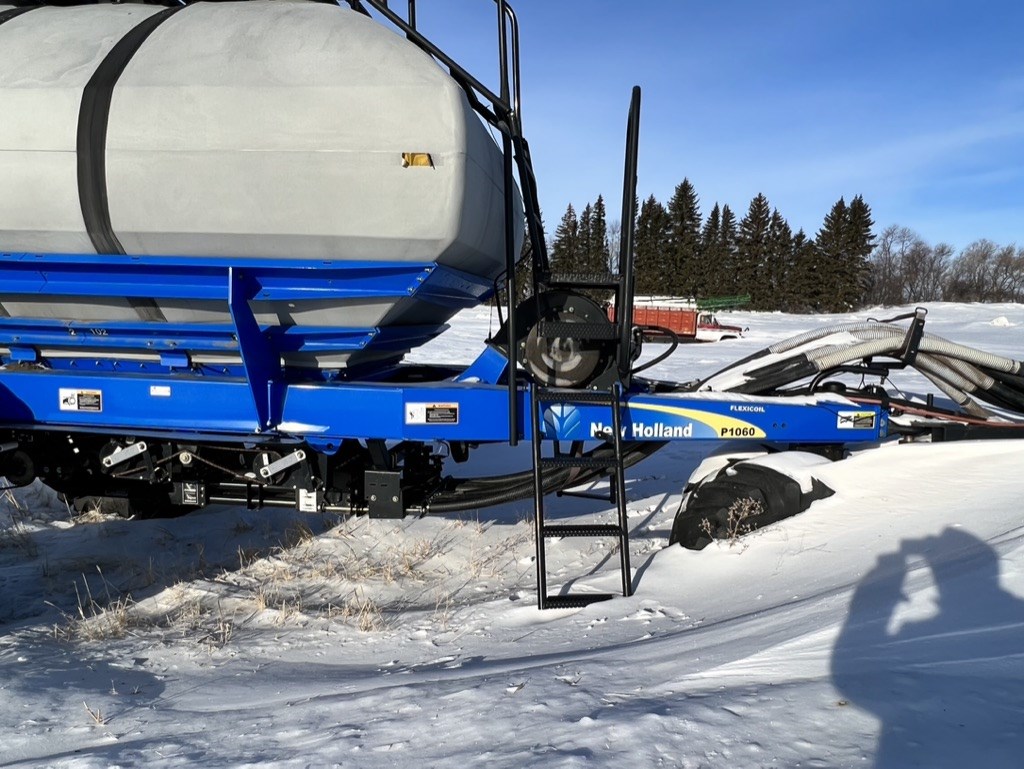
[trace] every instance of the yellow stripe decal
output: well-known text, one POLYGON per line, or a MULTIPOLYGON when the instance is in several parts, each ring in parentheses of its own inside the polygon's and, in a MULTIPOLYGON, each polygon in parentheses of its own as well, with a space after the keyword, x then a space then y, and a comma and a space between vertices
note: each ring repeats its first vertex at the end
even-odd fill
POLYGON ((767 435, 761 428, 748 422, 732 417, 699 410, 668 406, 631 402, 629 406, 630 410, 635 409, 665 413, 699 422, 708 426, 714 430, 717 435, 728 437, 738 437, 763 438, 767 435))

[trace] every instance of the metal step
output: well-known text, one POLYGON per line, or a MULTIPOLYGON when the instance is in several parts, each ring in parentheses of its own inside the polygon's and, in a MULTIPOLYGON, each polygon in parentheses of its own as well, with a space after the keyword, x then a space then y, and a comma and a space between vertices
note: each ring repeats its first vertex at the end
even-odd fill
POLYGON ((611 273, 604 273, 567 272, 563 273, 552 273, 545 284, 550 288, 603 288, 614 289, 619 287, 623 280, 623 276, 611 273))
POLYGON ((596 390, 586 390, 546 387, 537 387, 536 392, 537 402, 578 403, 586 403, 606 405, 616 405, 620 402, 615 396, 606 391, 596 390))
POLYGON ((614 524, 556 524, 543 526, 542 530, 545 537, 594 537, 620 536, 621 530, 619 526, 614 524))
POLYGON ((537 327, 537 332, 540 337, 547 338, 571 338, 585 340, 615 340, 619 338, 620 328, 617 323, 605 322, 540 321, 537 327))
POLYGON ((587 457, 557 456, 559 457, 545 457, 540 460, 539 467, 558 468, 580 468, 601 469, 606 470, 614 468, 616 463, 614 457, 603 458, 587 457))
POLYGON ((617 596, 613 594, 570 594, 566 595, 551 596, 545 595, 541 596, 540 607, 542 609, 579 608, 585 607, 594 603, 610 600, 617 596))
MULTIPOLYGON (((556 491, 556 495, 560 497, 567 497, 594 500, 614 504, 616 503, 611 490, 607 493, 602 494, 593 492, 566 490, 556 491)), ((613 485, 610 489, 614 489, 613 485)))
POLYGON ((577 594, 550 596, 547 591, 546 542, 552 538, 613 538, 618 544, 618 556, 623 596, 633 595, 629 547, 629 530, 627 518, 623 459, 622 412, 625 405, 621 397, 621 385, 615 384, 606 391, 577 390, 566 388, 548 388, 537 386, 531 388, 531 415, 533 431, 533 462, 535 509, 534 517, 538 600, 538 608, 577 608, 612 598, 614 594, 577 594), (618 524, 549 524, 545 522, 544 473, 545 468, 589 468, 602 471, 611 478, 608 496, 587 495, 583 493, 561 492, 569 496, 584 496, 615 505, 618 524), (599 456, 573 456, 582 449, 582 441, 574 441, 570 454, 561 454, 556 442, 553 457, 543 457, 541 450, 541 414, 544 402, 583 403, 601 403, 611 407, 611 434, 606 438, 614 450, 599 456))

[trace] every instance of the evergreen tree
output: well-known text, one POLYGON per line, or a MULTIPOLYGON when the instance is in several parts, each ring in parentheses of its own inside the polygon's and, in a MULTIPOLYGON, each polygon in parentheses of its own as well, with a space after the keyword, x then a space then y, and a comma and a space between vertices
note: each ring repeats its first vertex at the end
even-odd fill
POLYGON ((721 230, 721 206, 716 202, 704 225, 701 234, 701 250, 705 252, 710 251, 719 246, 719 241, 721 230))
POLYGON ((599 194, 592 210, 588 251, 585 258, 587 266, 586 271, 596 273, 607 273, 610 268, 610 257, 608 241, 608 230, 606 218, 606 209, 603 196, 599 194))
POLYGON ((739 234, 736 273, 740 292, 751 294, 751 301, 753 309, 771 309, 772 293, 769 272, 769 229, 771 216, 768 199, 760 193, 752 199, 746 215, 739 225, 739 234))
POLYGON ((857 307, 863 303, 869 288, 870 272, 869 258, 875 247, 875 237, 872 229, 874 225, 870 209, 860 194, 852 199, 847 209, 846 254, 844 269, 846 279, 857 288, 854 303, 857 307))
POLYGON ((572 272, 585 272, 589 270, 587 263, 592 250, 592 231, 593 209, 589 202, 581 213, 579 218, 576 256, 573 262, 572 272))
POLYGON ((657 295, 666 293, 665 282, 665 261, 668 247, 669 225, 668 214, 664 206, 652 195, 640 205, 637 221, 635 243, 635 292, 639 295, 657 295))
POLYGON ((816 241, 821 259, 819 266, 819 275, 822 285, 822 310, 828 312, 839 312, 851 309, 859 303, 859 297, 862 292, 850 270, 850 262, 847 257, 850 241, 848 236, 849 226, 849 210, 842 196, 833 206, 825 218, 823 224, 816 237, 816 241))
POLYGON ((775 208, 769 221, 767 243, 767 256, 765 274, 766 288, 765 309, 778 310, 784 308, 790 300, 789 287, 789 279, 794 257, 793 250, 793 233, 788 223, 775 208))
POLYGON ((574 208, 570 202, 555 232, 555 236, 551 246, 549 258, 552 271, 570 271, 578 258, 579 248, 579 223, 574 208))
POLYGON ((794 312, 821 311, 825 300, 822 281, 819 274, 820 252, 814 240, 807 237, 802 229, 794 237, 792 243, 792 263, 787 282, 788 295, 783 309, 794 312))
POLYGON ((719 250, 720 262, 716 269, 717 279, 713 290, 710 295, 733 295, 746 292, 748 289, 741 287, 737 276, 738 262, 738 247, 739 235, 735 215, 726 203, 722 208, 719 236, 719 250))
POLYGON ((668 212, 670 224, 669 252, 666 264, 667 271, 665 277, 666 283, 671 293, 677 296, 694 296, 703 288, 697 284, 697 275, 699 271, 700 249, 701 219, 697 194, 689 180, 685 178, 676 188, 674 194, 668 205, 668 212))
POLYGON ((698 262, 696 273, 696 282, 701 288, 701 296, 707 297, 722 293, 720 289, 721 277, 720 272, 724 257, 720 241, 721 233, 721 208, 716 202, 701 231, 700 242, 700 258, 698 262))

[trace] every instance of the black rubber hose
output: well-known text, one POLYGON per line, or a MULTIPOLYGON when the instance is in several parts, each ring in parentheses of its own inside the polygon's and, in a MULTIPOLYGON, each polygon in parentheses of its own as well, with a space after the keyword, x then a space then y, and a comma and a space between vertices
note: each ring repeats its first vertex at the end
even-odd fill
MULTIPOLYGON (((439 492, 427 505, 428 514, 435 514, 464 511, 531 497, 534 492, 532 470, 515 475, 525 475, 529 479, 522 484, 507 485, 497 491, 491 489, 474 493, 471 484, 479 480, 489 481, 492 479, 466 479, 456 489, 439 492), (468 485, 467 492, 460 491, 468 485)), ((546 494, 591 481, 601 476, 602 470, 586 469, 578 473, 573 472, 574 468, 559 468, 543 476, 543 487, 546 494)), ((630 445, 623 458, 624 467, 632 466, 664 446, 666 442, 645 442, 630 445)), ((609 448, 600 445, 585 456, 597 458, 609 452, 609 448)))
POLYGON ((725 391, 746 394, 768 394, 786 385, 814 375, 819 372, 818 368, 804 356, 800 356, 763 367, 755 372, 751 372, 752 378, 746 382, 726 389, 725 391))
POLYGON ((635 375, 654 366, 668 358, 679 347, 679 336, 671 329, 666 327, 654 326, 647 326, 646 328, 656 330, 670 337, 670 341, 668 349, 648 362, 631 370, 631 375, 635 375))
POLYGON ((992 403, 994 399, 998 399, 1007 405, 1005 407, 1017 412, 1024 412, 1024 395, 1001 383, 998 382, 990 388, 986 390, 979 390, 975 395, 979 398, 992 403))
POLYGON ((691 391, 699 390, 705 383, 717 377, 755 360, 765 357, 770 354, 770 348, 764 348, 743 358, 721 369, 697 382, 691 389, 691 391))
POLYGON ((979 367, 982 372, 1005 385, 1014 389, 1019 392, 1024 393, 1024 376, 995 370, 985 367, 979 367))

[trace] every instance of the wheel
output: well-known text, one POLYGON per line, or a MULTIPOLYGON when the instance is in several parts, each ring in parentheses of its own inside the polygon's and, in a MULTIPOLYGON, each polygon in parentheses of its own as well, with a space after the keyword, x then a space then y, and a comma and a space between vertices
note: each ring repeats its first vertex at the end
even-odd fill
MULTIPOLYGON (((675 519, 669 542, 699 551, 715 540, 734 540, 755 530, 805 511, 813 502, 833 495, 834 491, 816 478, 810 477, 810 492, 803 491, 801 481, 779 469, 762 464, 763 458, 731 464, 700 480, 689 490, 675 519)), ((770 463, 782 467, 786 464, 778 462, 777 457, 799 458, 797 469, 829 462, 820 456, 801 452, 787 452, 769 457, 770 463)))

